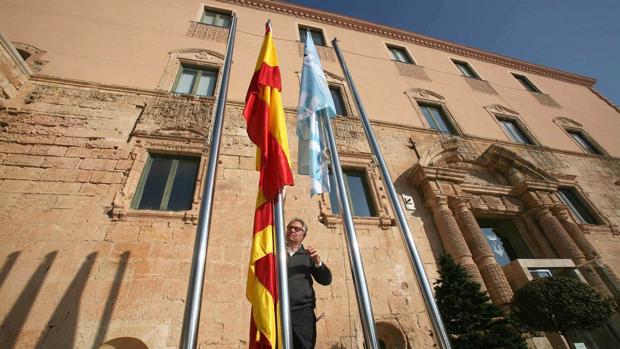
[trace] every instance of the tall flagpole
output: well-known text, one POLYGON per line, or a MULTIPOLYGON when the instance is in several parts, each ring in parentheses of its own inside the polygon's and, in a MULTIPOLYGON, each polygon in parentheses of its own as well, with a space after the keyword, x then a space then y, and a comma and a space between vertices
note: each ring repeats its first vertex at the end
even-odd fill
POLYGON ((424 299, 425 303, 440 349, 451 349, 450 342, 434 298, 431 287, 423 267, 423 264, 418 252, 403 211, 398 200, 398 197, 377 141, 362 103, 361 98, 356 88, 339 47, 337 39, 333 39, 332 43, 350 88, 353 94, 365 132, 368 142, 381 170, 382 176, 387 189, 392 206, 396 214, 398 223, 407 249, 409 258, 416 275, 419 286, 424 299))
POLYGON ((196 349, 197 339, 206 262, 215 184, 220 142, 230 73, 236 28, 236 16, 232 14, 226 53, 223 69, 222 80, 216 106, 211 139, 208 164, 202 194, 202 202, 200 206, 195 243, 186 303, 181 340, 181 349, 196 349))
POLYGON ((379 349, 373 314, 362 261, 360 253, 351 211, 348 198, 349 197, 342 173, 342 169, 329 117, 321 113, 325 127, 330 153, 331 162, 337 185, 337 195, 340 210, 344 224, 346 238, 348 246, 348 252, 357 298, 357 302, 362 323, 362 327, 366 345, 365 348, 375 349, 379 349))
POLYGON ((281 331, 282 339, 282 349, 288 349, 292 348, 292 330, 290 318, 290 310, 288 285, 287 252, 285 237, 283 213, 284 197, 283 192, 280 192, 274 201, 274 217, 275 233, 278 283, 279 295, 278 299, 281 331))

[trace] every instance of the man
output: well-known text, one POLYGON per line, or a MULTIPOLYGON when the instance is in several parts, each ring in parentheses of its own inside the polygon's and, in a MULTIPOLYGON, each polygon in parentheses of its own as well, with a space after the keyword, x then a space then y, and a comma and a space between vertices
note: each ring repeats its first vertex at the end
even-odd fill
POLYGON ((293 345, 293 349, 313 349, 316 342, 316 319, 314 311, 316 300, 313 288, 313 277, 320 285, 329 285, 332 279, 331 272, 321 260, 318 251, 309 245, 306 249, 302 244, 307 232, 307 226, 302 219, 295 217, 287 224, 286 243, 289 256, 288 261, 288 279, 293 345))

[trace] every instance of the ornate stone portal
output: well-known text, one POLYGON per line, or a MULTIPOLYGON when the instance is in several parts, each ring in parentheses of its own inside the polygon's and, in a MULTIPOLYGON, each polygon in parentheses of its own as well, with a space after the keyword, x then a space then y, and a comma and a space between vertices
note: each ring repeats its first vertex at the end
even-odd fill
POLYGON ((475 218, 490 218, 513 221, 519 228, 520 238, 527 242, 534 258, 560 258, 571 259, 579 268, 587 282, 604 296, 610 295, 609 291, 593 269, 586 265, 600 255, 587 239, 579 225, 574 222, 567 208, 557 197, 559 181, 543 170, 514 153, 498 145, 493 145, 477 156, 470 145, 459 139, 453 139, 447 145, 445 140, 431 153, 410 171, 408 179, 411 185, 420 189, 428 206, 433 214, 437 230, 445 250, 473 276, 489 293, 494 303, 502 305, 511 302, 513 292, 502 268, 496 260, 493 251, 475 218), (525 228, 535 221, 545 236, 535 236, 525 228), (471 156, 460 156, 464 151, 471 156), (550 244, 551 248, 541 246, 550 244))

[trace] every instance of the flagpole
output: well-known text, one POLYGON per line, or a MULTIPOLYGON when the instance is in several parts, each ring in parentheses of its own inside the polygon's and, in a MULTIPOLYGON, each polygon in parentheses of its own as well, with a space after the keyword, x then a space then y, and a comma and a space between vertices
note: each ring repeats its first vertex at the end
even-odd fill
POLYGON ((197 340, 206 262, 212 210, 219 151, 228 86, 236 28, 236 15, 232 14, 226 53, 223 69, 222 80, 217 101, 213 125, 207 169, 201 198, 202 202, 200 206, 190 277, 181 337, 181 349, 196 349, 197 340))
POLYGON ((276 196, 274 210, 274 220, 276 240, 276 246, 277 268, 279 296, 278 301, 280 306, 279 310, 282 339, 282 345, 283 349, 290 349, 292 346, 292 332, 290 314, 290 309, 288 283, 287 251, 285 237, 283 213, 284 195, 282 191, 276 196))
POLYGON ((407 249, 409 258, 416 275, 419 287, 423 296, 425 303, 440 349, 451 349, 450 342, 434 298, 430 284, 426 275, 425 271, 403 211, 398 200, 398 197, 377 141, 362 103, 361 98, 356 88, 339 47, 336 37, 332 43, 356 103, 368 142, 380 168, 384 182, 387 189, 392 206, 396 214, 398 223, 407 249))
POLYGON ((351 269, 357 297, 357 302, 362 323, 362 327, 366 345, 365 348, 375 349, 379 349, 374 319, 362 261, 360 253, 351 211, 348 198, 349 197, 342 173, 342 169, 329 117, 321 113, 324 120, 325 127, 330 153, 331 162, 337 185, 337 194, 340 211, 344 224, 344 228, 348 247, 351 269))

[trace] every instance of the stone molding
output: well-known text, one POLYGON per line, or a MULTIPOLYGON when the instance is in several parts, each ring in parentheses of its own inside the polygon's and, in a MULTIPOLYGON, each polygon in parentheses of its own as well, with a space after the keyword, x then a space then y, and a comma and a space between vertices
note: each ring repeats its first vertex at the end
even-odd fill
POLYGON ((511 117, 516 117, 520 116, 518 112, 499 104, 493 104, 491 105, 484 106, 484 107, 488 112, 494 115, 498 114, 502 115, 513 116, 511 117))
POLYGON ((410 77, 419 80, 431 81, 431 80, 423 66, 417 65, 415 64, 405 63, 397 61, 393 61, 396 67, 398 72, 401 76, 410 77))
POLYGON ((135 136, 133 137, 134 146, 131 155, 133 161, 125 183, 115 196, 109 214, 113 221, 122 221, 134 218, 139 219, 147 218, 178 219, 190 224, 197 224, 201 199, 204 173, 206 169, 208 151, 204 146, 204 139, 191 139, 155 137, 156 138, 135 136), (194 192, 191 209, 186 211, 177 211, 138 210, 131 207, 144 167, 150 152, 159 153, 190 155, 200 157, 200 162, 194 192))
POLYGON ((480 92, 494 95, 498 95, 498 93, 492 86, 488 81, 479 79, 464 77, 463 77, 472 90, 480 92))
MULTIPOLYGON (((378 226, 385 230, 389 229, 389 227, 395 225, 395 218, 388 206, 388 202, 387 193, 377 167, 370 156, 350 153, 339 153, 339 155, 343 169, 353 169, 362 171, 365 173, 371 201, 376 211, 377 216, 373 217, 354 217, 354 222, 363 225, 371 225, 378 226)), ((320 209, 319 221, 332 229, 341 223, 341 216, 333 213, 328 193, 323 193, 319 201, 320 209)))
POLYGON ((191 38, 195 38, 223 43, 227 42, 229 30, 229 28, 220 27, 198 22, 191 21, 189 27, 187 31, 186 36, 191 38))
POLYGON ((270 0, 218 0, 220 1, 261 10, 274 12, 306 19, 368 33, 435 49, 500 65, 521 71, 528 72, 576 84, 592 87, 596 81, 595 79, 547 67, 468 47, 389 27, 350 17, 335 14, 298 5, 270 0))
MULTIPOLYGON (((334 48, 328 46, 324 46, 316 45, 315 47, 321 61, 337 62, 337 60, 334 48)), ((298 40, 297 44, 299 57, 303 57, 304 51, 304 43, 298 40)))

